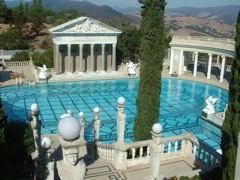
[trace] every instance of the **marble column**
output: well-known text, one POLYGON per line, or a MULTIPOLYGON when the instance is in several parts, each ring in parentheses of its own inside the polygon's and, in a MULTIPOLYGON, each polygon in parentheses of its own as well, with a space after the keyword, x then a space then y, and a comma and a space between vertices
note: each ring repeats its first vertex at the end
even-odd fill
POLYGON ((171 50, 170 61, 169 74, 172 74, 173 64, 174 50, 171 50))
POLYGON ((206 73, 208 69, 209 57, 207 53, 206 55, 206 59, 204 69, 204 73, 206 73))
POLYGON ((105 44, 102 44, 102 71, 105 71, 105 44))
POLYGON ((207 79, 210 79, 211 74, 212 60, 212 54, 211 53, 207 54, 209 55, 208 68, 207 75, 207 79))
POLYGON ((197 73, 197 69, 198 59, 198 52, 196 52, 194 53, 195 57, 194 64, 193 76, 196 77, 197 73))
POLYGON ((221 70, 220 75, 220 82, 223 82, 223 79, 225 71, 225 58, 226 60, 225 56, 221 56, 222 58, 221 70))
POLYGON ((183 69, 183 52, 184 51, 180 50, 180 55, 179 66, 179 70, 178 75, 182 75, 183 69))
POLYGON ((79 62, 80 68, 80 72, 83 72, 83 44, 79 44, 79 60, 80 64, 79 62))
POLYGON ((72 68, 71 57, 71 44, 68 44, 68 72, 72 72, 72 68))
POLYGON ((59 55, 59 44, 55 44, 55 59, 56 69, 56 73, 60 73, 60 68, 59 55))
POLYGON ((116 71, 116 44, 114 44, 116 43, 112 44, 112 71, 116 71))
POLYGON ((94 62, 94 44, 91 44, 91 72, 94 72, 95 63, 94 62))

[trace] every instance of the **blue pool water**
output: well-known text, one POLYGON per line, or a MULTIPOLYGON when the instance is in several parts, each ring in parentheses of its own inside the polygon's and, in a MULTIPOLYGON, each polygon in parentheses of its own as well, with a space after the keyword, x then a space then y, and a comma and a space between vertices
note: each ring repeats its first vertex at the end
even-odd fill
MULTIPOLYGON (((94 107, 99 107, 101 124, 100 135, 100 141, 107 143, 111 143, 115 142, 117 138, 116 125, 117 99, 122 96, 126 99, 125 113, 127 114, 125 140, 127 142, 132 142, 133 124, 136 111, 136 107, 135 103, 138 92, 139 79, 122 79, 118 80, 106 80, 90 81, 66 82, 43 84, 37 84, 34 88, 27 85, 6 87, 0 89, 2 102, 5 107, 5 111, 9 119, 28 121, 28 113, 30 113, 30 108, 33 103, 39 104, 41 110, 40 119, 42 122, 42 134, 48 134, 57 133, 57 125, 60 119, 60 116, 71 109, 77 119, 80 111, 84 112, 85 120, 85 139, 88 141, 93 141, 93 125, 92 121, 94 117, 93 112, 94 107)), ((213 86, 191 81, 172 79, 168 79, 162 78, 162 86, 160 116, 160 122, 164 128, 163 133, 165 137, 177 135, 186 132, 192 132, 201 140, 215 149, 220 149, 220 141, 221 133, 219 129, 200 119, 201 112, 205 105, 205 99, 210 96, 219 99, 215 104, 215 112, 223 112, 228 101, 228 91, 213 86)))

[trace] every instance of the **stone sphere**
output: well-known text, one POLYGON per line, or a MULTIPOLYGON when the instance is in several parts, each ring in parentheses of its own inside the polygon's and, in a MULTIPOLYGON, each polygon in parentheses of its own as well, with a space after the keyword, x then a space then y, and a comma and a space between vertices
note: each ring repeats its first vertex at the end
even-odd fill
POLYGON ((85 113, 81 112, 80 111, 79 116, 84 116, 84 114, 85 113))
POLYGON ((95 107, 94 110, 95 113, 97 113, 101 110, 97 107, 95 107))
POLYGON ((80 132, 80 125, 79 121, 75 118, 71 116, 67 116, 67 117, 62 118, 58 124, 58 131, 61 136, 66 140, 72 140, 78 137, 80 132))
POLYGON ((31 110, 34 111, 40 111, 39 105, 35 103, 36 104, 32 104, 31 106, 31 110))
POLYGON ((51 143, 52 143, 50 138, 48 137, 43 137, 41 141, 41 145, 43 147, 41 148, 48 149, 51 147, 51 143))
POLYGON ((123 97, 119 97, 118 100, 118 104, 123 105, 125 102, 125 98, 123 97))
POLYGON ((155 123, 152 127, 152 131, 157 134, 160 134, 162 132, 163 128, 161 124, 159 123, 155 123))

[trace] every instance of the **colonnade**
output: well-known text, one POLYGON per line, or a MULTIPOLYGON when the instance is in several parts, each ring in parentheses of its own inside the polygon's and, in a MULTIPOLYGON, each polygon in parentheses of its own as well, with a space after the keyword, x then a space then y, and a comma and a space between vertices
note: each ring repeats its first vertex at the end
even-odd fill
MULTIPOLYGON (((188 65, 188 60, 187 56, 188 56, 190 52, 189 51, 177 50, 171 49, 170 57, 170 61, 169 74, 177 73, 178 75, 182 75, 186 69, 186 68, 188 65)), ((210 79, 211 75, 212 65, 212 59, 213 55, 212 53, 208 53, 207 55, 207 59, 205 65, 205 70, 204 70, 207 74, 207 79, 210 79)), ((221 69, 219 81, 222 82, 223 82, 224 75, 226 71, 226 64, 227 58, 225 55, 221 55, 222 61, 221 65, 221 69)), ((196 77, 197 75, 197 68, 198 64, 199 52, 193 52, 192 55, 194 63, 193 72, 193 76, 196 77)), ((218 61, 219 59, 219 54, 218 56, 218 61)))
POLYGON ((101 53, 96 54, 96 50, 95 47, 98 46, 99 48, 99 44, 79 44, 77 45, 79 49, 77 55, 74 56, 76 57, 75 62, 73 59, 72 46, 77 44, 55 44, 54 50, 55 48, 54 56, 55 54, 55 60, 54 65, 56 73, 61 73, 65 71, 72 73, 75 71, 83 72, 86 71, 94 72, 96 70, 105 71, 108 69, 113 70, 111 71, 116 71, 116 43, 110 44, 101 43, 101 53), (60 46, 67 46, 67 50, 64 49, 63 53, 67 53, 67 57, 62 57, 62 52, 60 46), (84 53, 84 46, 90 46, 90 54, 88 52, 84 53), (86 63, 90 64, 90 69, 85 68, 86 64, 86 63), (90 60, 89 63, 86 57, 89 56, 90 55, 90 60), (111 46, 111 48, 108 47, 108 50, 106 50, 106 46, 111 46), (96 62, 100 59, 98 58, 101 58, 101 62, 96 62), (100 65, 101 63, 101 67, 97 67, 99 63, 100 65), (67 64, 65 64, 65 59, 67 62, 67 64), (86 56, 84 59, 84 55, 86 56))

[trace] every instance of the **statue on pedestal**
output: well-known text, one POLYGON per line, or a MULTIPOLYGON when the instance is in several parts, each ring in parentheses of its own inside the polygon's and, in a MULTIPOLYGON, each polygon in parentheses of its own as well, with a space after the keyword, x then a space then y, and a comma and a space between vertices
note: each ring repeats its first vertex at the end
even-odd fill
POLYGON ((208 114, 214 114, 215 112, 213 104, 219 99, 217 98, 212 98, 212 96, 211 96, 207 98, 205 102, 206 104, 205 109, 204 107, 203 112, 204 112, 208 114))
POLYGON ((45 64, 44 63, 43 67, 36 67, 41 70, 40 75, 39 73, 39 78, 42 79, 46 79, 47 78, 46 74, 47 76, 47 68, 45 64))
POLYGON ((79 161, 78 156, 78 149, 73 147, 66 150, 63 149, 63 160, 59 161, 57 164, 58 173, 61 179, 62 180, 83 180, 86 172, 86 165, 83 160, 83 159, 79 161))
POLYGON ((127 64, 128 72, 129 76, 135 76, 136 74, 136 70, 135 72, 136 66, 132 61, 131 63, 131 60, 129 64, 127 64))

